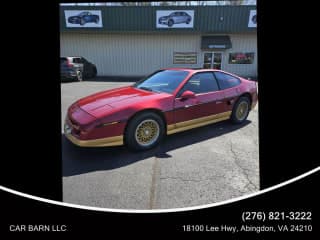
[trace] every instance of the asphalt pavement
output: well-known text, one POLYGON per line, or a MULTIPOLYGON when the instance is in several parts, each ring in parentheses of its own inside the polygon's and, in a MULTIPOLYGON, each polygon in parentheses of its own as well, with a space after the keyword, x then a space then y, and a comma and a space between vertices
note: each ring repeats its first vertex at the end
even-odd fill
MULTIPOLYGON (((163 142, 156 148, 148 151, 135 153, 131 152, 124 146, 99 148, 82 148, 75 146, 66 139, 62 133, 63 188, 63 202, 99 207, 123 209, 164 209, 188 207, 218 202, 245 195, 259 190, 258 120, 258 105, 250 113, 246 122, 241 125, 234 125, 227 121, 214 124, 167 136, 163 142)), ((80 98, 99 91, 132 84, 128 82, 105 82, 86 81, 82 82, 61 83, 62 116, 61 123, 63 124, 67 109, 73 102, 80 98)))

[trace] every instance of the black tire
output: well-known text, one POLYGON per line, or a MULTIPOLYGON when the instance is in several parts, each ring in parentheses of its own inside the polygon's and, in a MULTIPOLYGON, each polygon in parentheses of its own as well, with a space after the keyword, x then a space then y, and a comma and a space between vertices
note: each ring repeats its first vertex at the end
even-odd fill
MULTIPOLYGON (((134 151, 138 151, 147 150, 152 148, 159 144, 163 138, 165 133, 165 127, 164 123, 162 119, 158 114, 151 112, 146 112, 139 114, 132 119, 128 124, 124 137, 125 143, 128 147, 130 149, 134 151), (151 137, 152 139, 144 145, 142 144, 144 143, 139 142, 139 129, 143 128, 143 124, 147 124, 148 123, 157 124, 158 126, 158 133, 156 134, 151 131, 151 137)), ((148 133, 147 138, 149 134, 150 133, 148 133)), ((144 130, 147 131, 149 130, 144 130)))
POLYGON ((97 17, 95 20, 96 25, 97 24, 99 23, 99 19, 97 17))
POLYGON ((80 71, 77 71, 77 78, 76 76, 77 81, 81 82, 82 80, 83 82, 83 75, 82 71, 78 70, 80 71))
POLYGON ((231 118, 230 118, 232 122, 236 124, 240 124, 244 122, 247 118, 250 111, 250 108, 251 104, 250 99, 246 96, 241 96, 235 104, 232 111, 231 118))
POLYGON ((85 20, 84 19, 80 19, 80 25, 84 25, 85 24, 85 20))
POLYGON ((171 18, 168 22, 168 26, 171 27, 173 26, 174 22, 171 18))
POLYGON ((187 19, 186 24, 189 24, 190 22, 190 20, 188 20, 187 19))

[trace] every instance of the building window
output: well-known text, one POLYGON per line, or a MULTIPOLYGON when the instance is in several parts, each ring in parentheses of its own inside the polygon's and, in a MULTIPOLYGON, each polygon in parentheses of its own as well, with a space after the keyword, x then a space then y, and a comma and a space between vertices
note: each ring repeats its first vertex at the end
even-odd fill
POLYGON ((241 52, 236 52, 238 53, 230 53, 229 56, 229 64, 252 64, 254 60, 254 53, 252 52, 245 53, 241 52))
POLYGON ((195 52, 174 52, 173 63, 174 64, 197 64, 197 53, 195 52))

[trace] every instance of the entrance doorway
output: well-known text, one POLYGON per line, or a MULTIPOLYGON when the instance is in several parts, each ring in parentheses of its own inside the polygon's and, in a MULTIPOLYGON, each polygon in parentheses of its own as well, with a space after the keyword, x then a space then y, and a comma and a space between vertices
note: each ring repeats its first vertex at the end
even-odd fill
POLYGON ((222 59, 222 53, 220 52, 206 52, 205 51, 204 56, 203 68, 208 69, 208 68, 221 69, 222 59))

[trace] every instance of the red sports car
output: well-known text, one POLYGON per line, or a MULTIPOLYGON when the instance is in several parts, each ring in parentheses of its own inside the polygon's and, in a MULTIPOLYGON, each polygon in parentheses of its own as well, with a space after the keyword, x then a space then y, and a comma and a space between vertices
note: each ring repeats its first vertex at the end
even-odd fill
POLYGON ((84 147, 97 147, 121 145, 126 144, 130 149, 139 150, 150 149, 159 143, 166 134, 170 134, 228 119, 235 123, 241 123, 245 121, 250 111, 257 104, 257 90, 256 83, 224 71, 213 69, 193 69, 171 68, 160 70, 130 86, 103 91, 81 99, 72 104, 69 108, 65 122, 64 132, 66 137, 76 145, 84 147))

